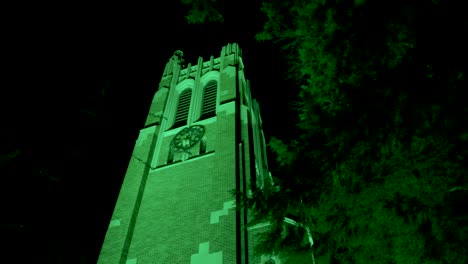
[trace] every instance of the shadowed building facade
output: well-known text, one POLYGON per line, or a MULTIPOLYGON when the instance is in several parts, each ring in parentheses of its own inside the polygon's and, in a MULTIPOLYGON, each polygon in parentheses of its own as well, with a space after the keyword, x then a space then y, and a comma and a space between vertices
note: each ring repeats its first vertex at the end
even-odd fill
POLYGON ((99 257, 98 263, 107 264, 153 263, 157 264, 188 263, 192 264, 277 263, 281 261, 263 257, 255 257, 252 250, 255 244, 254 233, 267 231, 268 225, 261 225, 247 229, 246 225, 250 219, 247 211, 235 211, 235 200, 230 191, 235 189, 251 195, 251 188, 263 188, 264 184, 272 184, 268 169, 264 137, 258 102, 251 98, 249 82, 244 75, 244 67, 239 46, 234 43, 223 47, 219 57, 205 61, 200 57, 196 65, 184 64, 182 51, 176 51, 166 66, 158 89, 153 99, 145 125, 141 130, 130 161, 99 257))

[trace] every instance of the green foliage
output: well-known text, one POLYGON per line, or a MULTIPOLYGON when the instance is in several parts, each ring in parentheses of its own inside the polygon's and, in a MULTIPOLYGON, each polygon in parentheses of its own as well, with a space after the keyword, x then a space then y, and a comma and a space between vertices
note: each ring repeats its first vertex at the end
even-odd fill
POLYGON ((0 154, 0 163, 1 165, 6 164, 17 158, 21 153, 21 149, 17 148, 10 152, 5 154, 0 154))
MULTIPOLYGON (((454 180, 449 177, 442 178, 432 175, 434 170, 429 169, 418 178, 414 176, 408 176, 409 162, 403 163, 398 155, 394 155, 389 162, 393 172, 386 176, 383 184, 361 182, 366 185, 360 193, 352 193, 352 185, 346 179, 329 193, 323 193, 319 205, 311 210, 315 224, 313 229, 318 238, 331 239, 335 237, 336 248, 347 248, 347 253, 339 254, 335 253, 342 262, 347 263, 351 257, 358 263, 369 263, 377 261, 383 263, 393 261, 397 263, 419 263, 426 253, 424 245, 429 241, 418 231, 425 220, 431 222, 434 236, 440 240, 443 232, 437 214, 432 209, 442 205, 447 192, 447 186, 454 180)), ((330 244, 321 242, 316 253, 327 253, 326 247, 330 244)), ((421 167, 430 162, 428 158, 421 162, 417 167, 421 167)), ((353 174, 353 181, 361 175, 353 174)), ((436 153, 429 153, 428 157, 432 156, 436 153)), ((428 145, 428 140, 422 145, 428 145)), ((352 153, 362 153, 360 150, 352 153)), ((410 154, 406 152, 403 156, 410 154)))
POLYGON ((191 7, 186 17, 188 24, 201 24, 209 22, 213 23, 214 22, 223 22, 224 19, 222 15, 219 11, 217 0, 182 0, 182 3, 191 7))
POLYGON ((271 138, 268 144, 268 147, 277 155, 276 160, 280 166, 285 166, 291 164, 292 160, 294 159, 296 154, 290 149, 292 148, 296 148, 297 146, 297 142, 291 142, 293 143, 289 146, 282 142, 281 140, 274 137, 271 137, 271 138))
MULTIPOLYGON (((461 64, 447 64, 434 53, 434 41, 424 41, 436 32, 416 34, 418 27, 432 21, 435 13, 427 12, 433 5, 429 0, 418 8, 411 3, 399 4, 389 1, 378 3, 366 1, 268 1, 262 5, 268 19, 263 30, 256 39, 278 41, 289 53, 290 75, 303 87, 299 96, 300 120, 299 127, 303 132, 297 147, 289 146, 275 138, 270 143, 281 169, 277 174, 280 178, 280 188, 295 206, 290 206, 313 230, 318 258, 327 261, 338 260, 342 263, 429 263, 444 259, 449 262, 464 263, 466 252, 454 249, 466 242, 466 229, 462 228, 466 216, 452 217, 447 203, 454 186, 466 186, 467 179, 463 172, 467 168, 460 163, 466 157, 466 130, 456 125, 466 123, 466 104, 459 96, 465 70, 461 64), (453 65, 454 77, 446 77, 443 67, 453 65), (300 203, 310 193, 311 200, 300 203), (309 179, 317 184, 307 184, 309 179)), ((442 34, 444 29, 438 27, 437 33, 442 34)), ((463 187, 459 187, 461 192, 467 192, 463 187)))
POLYGON ((262 235, 258 251, 264 253, 290 253, 300 251, 304 237, 299 230, 284 228, 283 218, 291 213, 312 230, 316 260, 324 263, 466 263, 467 217, 462 210, 468 189, 465 160, 468 154, 468 130, 464 126, 468 121, 468 104, 463 93, 466 83, 467 40, 459 37, 468 24, 456 3, 440 1, 407 2, 346 0, 334 1, 312 0, 263 1, 261 10, 267 18, 263 31, 256 35, 257 41, 273 41, 282 46, 290 65, 289 77, 295 80, 301 89, 297 99, 299 118, 298 128, 303 132, 299 139, 283 140, 272 137, 268 145, 274 154, 279 168, 274 174, 277 187, 258 190, 249 198, 238 192, 238 208, 247 207, 254 215, 251 225, 265 221, 272 222, 272 230, 262 235))

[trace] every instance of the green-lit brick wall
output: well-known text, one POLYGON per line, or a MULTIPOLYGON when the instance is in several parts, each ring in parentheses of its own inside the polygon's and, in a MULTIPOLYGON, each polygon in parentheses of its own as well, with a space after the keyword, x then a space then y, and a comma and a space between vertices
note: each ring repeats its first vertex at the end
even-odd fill
POLYGON ((131 227, 131 221, 134 214, 135 207, 139 202, 140 189, 144 183, 144 178, 148 175, 149 169, 141 160, 148 160, 151 154, 151 150, 156 140, 156 134, 160 131, 156 125, 142 130, 136 143, 118 198, 106 236, 100 254, 98 262, 104 264, 119 263, 125 243, 128 239, 129 230, 131 227))
POLYGON ((150 127, 142 129, 134 150, 104 243, 98 263, 153 264, 176 264, 180 263, 201 264, 220 264, 243 263, 247 254, 250 263, 262 264, 260 258, 253 256, 252 250, 256 243, 253 234, 267 229, 261 227, 248 234, 248 248, 245 248, 244 215, 240 213, 240 223, 236 219, 235 202, 230 191, 236 188, 236 177, 240 177, 240 190, 246 192, 250 187, 251 174, 255 173, 255 165, 261 157, 254 159, 253 153, 260 153, 258 139, 253 137, 259 134, 256 123, 249 122, 248 115, 257 116, 253 107, 249 88, 244 76, 240 50, 237 45, 231 44, 223 48, 220 58, 205 62, 200 58, 198 64, 182 71, 177 67, 177 59, 171 58, 164 71, 159 90, 155 95, 145 125, 150 127), (175 135, 186 126, 170 129, 177 98, 177 85, 188 78, 194 78, 194 95, 188 120, 193 125, 201 125, 205 126, 206 153, 199 154, 200 143, 195 145, 189 158, 181 163, 179 155, 174 155, 175 163, 168 162, 170 142, 175 135), (219 81, 216 116, 205 120, 196 120, 201 98, 196 96, 201 90, 200 79, 213 78, 219 81), (237 239, 237 234, 241 234, 240 249, 237 239), (237 114, 236 109, 242 109, 237 114), (244 183, 247 189, 243 189, 244 183))
POLYGON ((149 176, 136 225, 133 239, 128 258, 137 258, 139 263, 190 263, 191 255, 198 253, 200 243, 210 242, 210 252, 222 252, 224 263, 235 263, 236 252, 235 243, 236 228, 235 219, 235 209, 229 209, 229 214, 220 216, 218 223, 210 224, 211 213, 222 209, 224 203, 233 200, 229 192, 231 189, 235 189, 235 153, 234 114, 225 115, 222 111, 218 116, 215 125, 207 127, 208 141, 214 144, 215 152, 172 165, 168 165, 152 171, 149 176))

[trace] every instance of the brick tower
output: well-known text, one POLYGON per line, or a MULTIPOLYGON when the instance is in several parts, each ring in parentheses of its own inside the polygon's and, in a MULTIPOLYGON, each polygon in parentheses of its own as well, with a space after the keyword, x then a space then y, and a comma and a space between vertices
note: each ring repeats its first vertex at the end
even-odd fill
POLYGON ((158 89, 153 99, 145 125, 140 132, 127 170, 98 261, 103 264, 191 264, 280 263, 269 258, 253 256, 253 248, 255 244, 252 234, 265 231, 266 225, 245 229, 249 217, 247 211, 235 211, 235 200, 229 191, 236 189, 251 195, 251 188, 260 188, 271 183, 271 176, 268 170, 264 137, 258 103, 251 96, 249 82, 244 75, 244 67, 239 46, 235 43, 223 47, 219 58, 212 57, 205 62, 200 56, 196 65, 185 65, 182 51, 176 51, 166 66, 158 89))

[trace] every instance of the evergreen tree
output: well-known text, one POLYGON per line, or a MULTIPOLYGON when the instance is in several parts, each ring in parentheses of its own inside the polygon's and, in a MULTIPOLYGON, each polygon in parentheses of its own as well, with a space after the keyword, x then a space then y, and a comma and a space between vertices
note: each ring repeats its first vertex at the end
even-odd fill
POLYGON ((219 11, 219 7, 217 4, 217 0, 182 0, 182 3, 190 7, 190 11, 189 9, 188 14, 186 17, 188 23, 195 24, 202 24, 208 22, 223 22, 223 16, 219 11))
POLYGON ((268 219, 272 222, 272 231, 264 236, 264 243, 258 247, 260 253, 284 252, 288 253, 301 251, 303 234, 297 228, 285 227, 283 220, 286 215, 293 214, 313 232, 315 254, 318 263, 466 263, 467 217, 463 204, 466 199, 468 185, 467 180, 468 106, 466 90, 466 67, 468 42, 464 36, 468 23, 461 4, 455 1, 370 1, 271 0, 263 2, 262 11, 268 16, 263 31, 256 35, 259 41, 276 41, 289 53, 290 75, 302 89, 297 100, 300 107, 300 121, 301 137, 293 140, 270 139, 269 147, 275 152, 280 169, 273 176, 280 189, 270 188, 254 192, 253 198, 240 200, 239 205, 252 209, 256 218, 254 223, 268 219))

